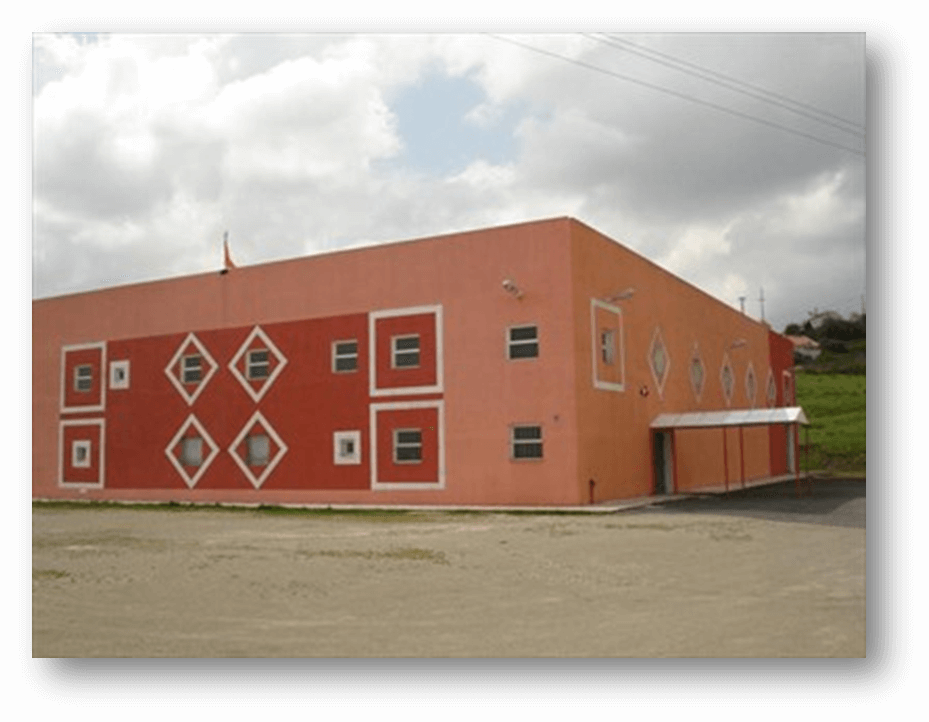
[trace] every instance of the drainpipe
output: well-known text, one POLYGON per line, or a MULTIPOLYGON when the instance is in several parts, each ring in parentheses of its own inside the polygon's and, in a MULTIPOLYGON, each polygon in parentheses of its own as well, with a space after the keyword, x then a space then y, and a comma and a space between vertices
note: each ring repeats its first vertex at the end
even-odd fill
POLYGON ((590 478, 589 483, 589 500, 590 504, 594 504, 594 496, 595 480, 590 478))

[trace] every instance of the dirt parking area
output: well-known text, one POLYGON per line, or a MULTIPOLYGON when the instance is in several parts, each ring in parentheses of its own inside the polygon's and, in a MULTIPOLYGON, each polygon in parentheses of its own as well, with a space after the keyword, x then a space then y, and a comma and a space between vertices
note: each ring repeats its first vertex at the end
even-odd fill
POLYGON ((764 515, 765 497, 694 500, 637 512, 585 515, 415 512, 399 513, 278 512, 249 510, 36 505, 33 511, 33 656, 40 657, 857 657, 865 656, 865 563, 864 482, 859 489, 795 519, 790 508, 764 515))

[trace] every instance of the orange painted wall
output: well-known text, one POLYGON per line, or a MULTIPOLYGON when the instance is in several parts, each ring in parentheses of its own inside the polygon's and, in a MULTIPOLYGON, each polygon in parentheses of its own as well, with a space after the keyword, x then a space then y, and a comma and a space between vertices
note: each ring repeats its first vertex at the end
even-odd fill
POLYGON ((569 219, 559 219, 346 251, 236 269, 224 275, 213 273, 35 301, 33 307, 33 495, 38 498, 93 498, 282 503, 571 504, 587 499, 571 481, 577 474, 577 413, 573 387, 575 356, 571 345, 573 316, 570 275, 572 261, 569 219), (438 304, 442 305, 446 489, 380 491, 343 489, 314 491, 270 488, 259 495, 248 489, 59 489, 57 483, 61 345, 142 338, 205 329, 214 330, 359 314, 388 309, 438 304), (544 462, 510 460, 510 426, 520 422, 541 424, 544 436, 544 462), (541 357, 509 362, 505 356, 507 327, 527 323, 539 324, 541 357), (524 293, 519 300, 501 289, 503 279, 512 279, 524 293))
MULTIPOLYGON (((589 478, 595 479, 602 498, 618 498, 651 494, 653 485, 648 424, 660 413, 759 407, 764 405, 764 383, 771 363, 768 327, 742 314, 590 228, 576 221, 572 226, 572 259, 574 331, 573 338, 576 370, 578 443, 578 486, 585 487, 589 478), (614 302, 622 310, 625 389, 620 392, 595 388, 592 380, 593 348, 591 321, 591 299, 606 299, 630 287, 636 290, 630 299, 614 302), (649 364, 649 351, 658 328, 669 360, 664 384, 660 389, 649 364), (706 369, 702 393, 697 397, 690 380, 689 362, 696 347, 706 369), (731 401, 726 400, 719 375, 727 354, 736 380, 731 401), (745 379, 751 363, 758 382, 754 405, 747 395, 745 379), (736 340, 745 340, 736 348, 730 348, 736 340)), ((721 431, 710 433, 696 432, 680 433, 678 463, 681 488, 694 489, 723 483, 721 431), (704 438, 717 437, 708 447, 700 442, 704 438)), ((763 427, 745 432, 746 476, 766 476, 770 469, 768 431, 763 427)), ((739 479, 740 467, 737 430, 729 430, 728 442, 731 477, 739 479)))

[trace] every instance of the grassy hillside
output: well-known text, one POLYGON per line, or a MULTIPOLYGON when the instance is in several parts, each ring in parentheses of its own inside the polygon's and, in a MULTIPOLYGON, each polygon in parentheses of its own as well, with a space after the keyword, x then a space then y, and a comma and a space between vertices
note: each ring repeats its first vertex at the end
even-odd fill
MULTIPOLYGON (((866 376, 861 374, 850 374, 804 373, 796 373, 796 390, 798 403, 803 407, 811 423, 809 430, 809 468, 815 470, 819 469, 837 472, 864 472, 866 459, 866 376)), ((804 452, 801 456, 801 468, 806 469, 806 457, 804 452)), ((801 431, 801 444, 805 442, 806 431, 801 431)))

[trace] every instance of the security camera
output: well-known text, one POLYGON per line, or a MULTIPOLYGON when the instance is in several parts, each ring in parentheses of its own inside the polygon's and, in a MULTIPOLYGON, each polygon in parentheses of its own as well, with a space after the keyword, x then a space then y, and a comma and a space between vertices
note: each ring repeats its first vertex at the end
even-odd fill
POLYGON ((502 286, 504 290, 519 299, 522 295, 521 291, 511 279, 503 279, 502 286))

